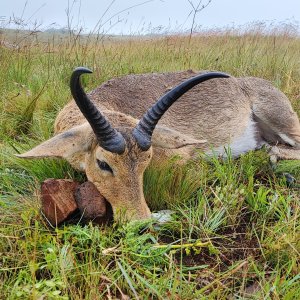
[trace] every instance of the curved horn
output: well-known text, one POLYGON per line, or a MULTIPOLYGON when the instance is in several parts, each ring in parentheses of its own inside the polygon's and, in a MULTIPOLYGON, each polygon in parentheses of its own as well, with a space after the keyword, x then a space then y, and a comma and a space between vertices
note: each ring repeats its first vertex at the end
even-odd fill
POLYGON ((87 73, 92 73, 92 71, 86 68, 82 67, 78 67, 73 71, 70 82, 70 86, 71 92, 77 105, 91 126, 96 136, 98 143, 102 147, 106 150, 114 153, 121 154, 125 151, 125 141, 122 135, 118 131, 114 129, 101 113, 92 102, 86 94, 83 89, 80 80, 80 75, 87 73))
POLYGON ((207 80, 214 78, 226 78, 230 77, 229 75, 224 73, 218 72, 208 72, 210 73, 201 74, 187 80, 175 87, 160 98, 143 116, 133 131, 133 134, 140 148, 144 151, 148 150, 151 145, 151 139, 153 131, 156 125, 165 112, 166 112, 175 101, 185 93, 196 85, 207 80))

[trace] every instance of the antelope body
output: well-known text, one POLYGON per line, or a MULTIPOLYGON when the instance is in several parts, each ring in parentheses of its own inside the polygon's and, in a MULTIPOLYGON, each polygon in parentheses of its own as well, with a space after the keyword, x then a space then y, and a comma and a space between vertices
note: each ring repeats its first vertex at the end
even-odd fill
POLYGON ((76 168, 85 172, 88 178, 111 204, 115 214, 124 209, 129 219, 149 218, 150 212, 143 195, 143 173, 152 158, 154 164, 179 153, 184 161, 193 158, 200 150, 209 154, 226 155, 225 148, 231 147, 232 156, 237 156, 248 151, 257 149, 265 145, 269 147, 272 158, 291 159, 300 159, 300 126, 298 118, 286 96, 266 80, 251 77, 235 78, 222 73, 205 73, 201 74, 190 71, 154 74, 128 75, 107 81, 86 95, 81 86, 79 78, 82 73, 91 73, 87 68, 76 68, 71 79, 71 90, 75 100, 66 105, 56 118, 55 127, 55 136, 19 157, 28 158, 57 157, 65 158, 76 168))

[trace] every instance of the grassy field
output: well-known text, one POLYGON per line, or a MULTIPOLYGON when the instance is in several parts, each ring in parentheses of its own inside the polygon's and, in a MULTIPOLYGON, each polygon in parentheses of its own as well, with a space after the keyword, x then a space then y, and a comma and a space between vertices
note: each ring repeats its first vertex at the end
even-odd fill
POLYGON ((247 154, 236 160, 203 159, 199 157, 199 162, 178 167, 172 161, 158 169, 149 168, 144 176, 145 195, 152 210, 171 209, 175 211, 172 221, 158 227, 152 222, 116 223, 112 225, 99 227, 92 224, 66 224, 56 228, 49 227, 39 212, 39 185, 45 178, 75 178, 83 181, 84 176, 76 172, 65 161, 47 160, 22 161, 12 155, 26 150, 51 136, 55 115, 70 100, 69 78, 74 66, 87 66, 94 70, 94 75, 83 78, 85 87, 90 90, 110 78, 131 73, 160 72, 190 69, 223 71, 236 76, 255 76, 269 79, 289 97, 296 111, 300 112, 300 39, 288 33, 264 36, 259 31, 240 35, 225 32, 188 37, 180 36, 134 39, 100 39, 70 35, 61 40, 47 36, 3 34, 0 49, 0 154, 0 299, 287 299, 300 299, 300 184, 289 187, 283 173, 288 172, 300 181, 300 161, 282 161, 274 168, 270 165, 267 153, 263 150, 247 154))

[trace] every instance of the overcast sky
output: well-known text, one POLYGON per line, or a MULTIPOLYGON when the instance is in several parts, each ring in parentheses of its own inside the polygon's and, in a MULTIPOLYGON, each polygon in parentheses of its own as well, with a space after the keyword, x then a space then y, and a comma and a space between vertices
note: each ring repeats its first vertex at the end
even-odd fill
MULTIPOLYGON (((113 0, 26 0, 1 0, 0 18, 2 19, 2 24, 7 23, 10 18, 21 19, 26 23, 33 27, 32 23, 42 24, 40 29, 52 27, 62 27, 66 26, 68 21, 67 12, 69 9, 69 18, 72 28, 83 28, 87 31, 91 31, 101 24, 105 24, 100 28, 111 33, 121 33, 126 34, 130 33, 147 32, 149 27, 154 28, 158 31, 158 27, 161 26, 165 29, 172 30, 185 29, 190 28, 192 20, 192 15, 189 16, 192 8, 188 0, 113 0)), ((197 25, 203 28, 208 28, 244 25, 253 22, 260 21, 264 21, 268 23, 290 23, 299 26, 300 20, 300 0, 286 0, 282 1, 278 0, 212 0, 209 6, 197 14, 196 21, 197 25)), ((192 0, 195 6, 199 3, 199 0, 192 0)), ((203 4, 207 3, 207 0, 202 0, 203 4)))

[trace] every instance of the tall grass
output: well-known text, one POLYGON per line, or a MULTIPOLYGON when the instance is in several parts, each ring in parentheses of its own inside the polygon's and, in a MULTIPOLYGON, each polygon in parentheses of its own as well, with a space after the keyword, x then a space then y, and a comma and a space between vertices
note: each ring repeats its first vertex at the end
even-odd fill
POLYGON ((26 36, 2 36, 7 43, 0 46, 1 71, 0 76, 0 177, 0 298, 7 299, 149 299, 298 299, 300 295, 300 220, 299 189, 288 187, 283 173, 290 172, 299 181, 299 162, 282 162, 273 169, 264 150, 244 155, 238 159, 222 161, 216 158, 209 159, 200 155, 198 161, 184 166, 177 166, 172 160, 159 168, 149 167, 145 175, 144 187, 147 200, 152 210, 173 209, 174 213, 171 222, 158 226, 151 221, 98 227, 91 224, 66 224, 54 229, 49 227, 39 212, 39 184, 46 178, 75 178, 83 181, 83 175, 76 173, 66 162, 51 160, 21 161, 12 155, 28 149, 51 136, 55 114, 70 100, 69 77, 74 67, 82 65, 93 69, 94 75, 84 78, 85 89, 90 90, 110 78, 131 73, 166 72, 191 68, 197 70, 220 70, 236 76, 256 76, 266 78, 288 95, 295 109, 299 112, 300 78, 299 37, 287 33, 263 35, 259 31, 240 34, 225 31, 195 35, 192 39, 183 35, 137 38, 70 36, 60 39, 46 35, 26 36))

